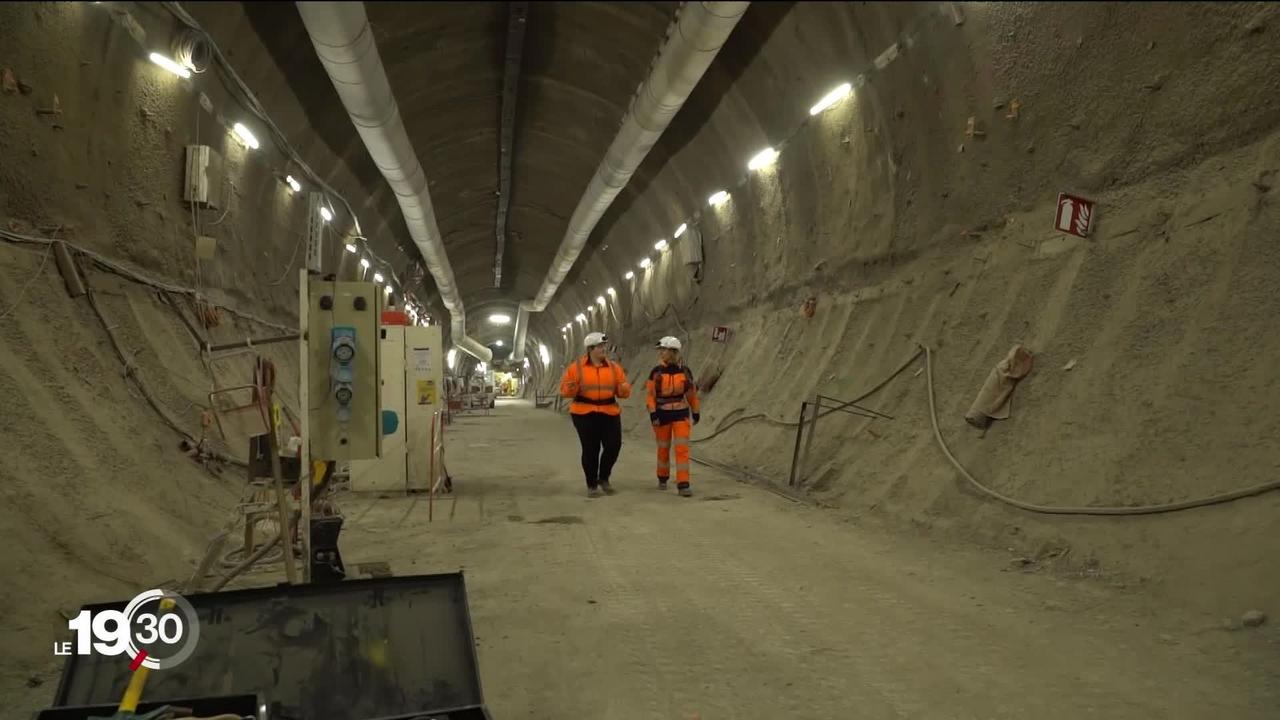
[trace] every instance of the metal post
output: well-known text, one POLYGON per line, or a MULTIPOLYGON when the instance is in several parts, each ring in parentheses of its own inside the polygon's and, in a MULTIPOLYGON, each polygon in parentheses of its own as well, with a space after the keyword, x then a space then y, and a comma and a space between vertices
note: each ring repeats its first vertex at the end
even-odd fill
MULTIPOLYGON (((815 399, 810 406, 809 433, 805 441, 804 452, 804 458, 810 456, 814 438, 816 434, 816 423, 820 416, 821 402, 821 396, 815 396, 815 399)), ((796 480, 797 485, 803 482, 804 478, 803 473, 798 473, 796 480)))
POLYGON ((805 415, 808 404, 807 402, 802 402, 799 414, 797 431, 788 486, 795 486, 797 481, 797 474, 799 469, 802 441, 805 425, 805 415))
POLYGON ((309 273, 305 267, 299 270, 299 332, 298 336, 299 378, 300 426, 301 442, 299 481, 301 485, 300 491, 301 517, 300 534, 303 558, 303 581, 311 582, 311 540, 312 490, 315 479, 315 467, 311 461, 309 445, 309 420, 310 416, 308 344, 306 335, 309 322, 309 273))

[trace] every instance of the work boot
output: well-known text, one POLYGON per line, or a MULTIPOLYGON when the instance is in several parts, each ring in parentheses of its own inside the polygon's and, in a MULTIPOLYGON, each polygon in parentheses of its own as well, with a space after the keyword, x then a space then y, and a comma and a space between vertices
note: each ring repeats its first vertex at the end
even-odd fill
POLYGON ((590 498, 596 498, 601 497, 602 493, 599 487, 590 487, 587 492, 587 496, 590 498))
POLYGON ((688 483, 678 483, 678 490, 680 497, 692 497, 692 491, 688 483))
POLYGON ((611 495, 615 494, 615 490, 612 488, 611 484, 607 481, 601 481, 599 486, 603 493, 607 495, 611 495))
POLYGON ((667 489, 668 479, 659 477, 658 480, 658 489, 661 491, 666 491, 667 489))

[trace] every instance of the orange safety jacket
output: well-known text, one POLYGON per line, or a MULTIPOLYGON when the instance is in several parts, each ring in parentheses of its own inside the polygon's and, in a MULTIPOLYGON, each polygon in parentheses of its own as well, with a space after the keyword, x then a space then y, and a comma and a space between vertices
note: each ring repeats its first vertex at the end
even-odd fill
POLYGON ((606 360, 603 366, 594 365, 585 354, 567 368, 562 378, 560 392, 563 397, 573 399, 569 413, 576 415, 595 413, 617 416, 622 412, 616 400, 630 398, 632 389, 623 369, 619 364, 606 360))
POLYGON ((646 384, 647 392, 647 407, 652 419, 662 425, 688 419, 691 413, 700 415, 700 402, 691 371, 687 366, 662 363, 653 369, 646 384))

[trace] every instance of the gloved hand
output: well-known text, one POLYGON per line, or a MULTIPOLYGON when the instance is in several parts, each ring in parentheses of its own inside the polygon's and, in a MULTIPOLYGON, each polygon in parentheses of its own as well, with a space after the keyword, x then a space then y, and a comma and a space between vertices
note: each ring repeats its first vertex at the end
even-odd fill
POLYGON ((651 412, 650 415, 651 424, 656 427, 660 425, 658 413, 654 412, 651 412))
POLYGON ((700 422, 700 413, 694 412, 692 415, 693 424, 696 425, 700 422))

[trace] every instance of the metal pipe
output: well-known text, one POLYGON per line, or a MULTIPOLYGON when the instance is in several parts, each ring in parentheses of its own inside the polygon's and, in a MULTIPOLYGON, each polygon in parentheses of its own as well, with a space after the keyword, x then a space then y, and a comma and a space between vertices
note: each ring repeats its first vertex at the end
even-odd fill
POLYGON ((503 263, 510 199, 514 150, 514 127, 528 6, 528 2, 508 2, 509 12, 505 54, 500 136, 498 205, 495 222, 494 288, 501 288, 503 263))
POLYGON ((465 308, 438 228, 425 173, 411 144, 381 61, 363 3, 357 2, 297 2, 297 7, 317 53, 354 125, 375 164, 395 193, 409 232, 435 282, 442 301, 450 314, 451 340, 458 347, 482 362, 492 362, 492 351, 466 334, 465 308))
MULTIPOLYGON (((639 87, 619 130, 575 210, 558 251, 536 296, 520 304, 519 315, 544 311, 585 247, 591 232, 681 108, 750 4, 746 2, 688 2, 682 5, 675 26, 651 67, 650 74, 639 87)), ((523 358, 525 323, 517 322, 514 349, 517 361, 523 358)))

